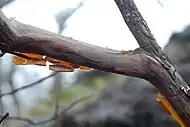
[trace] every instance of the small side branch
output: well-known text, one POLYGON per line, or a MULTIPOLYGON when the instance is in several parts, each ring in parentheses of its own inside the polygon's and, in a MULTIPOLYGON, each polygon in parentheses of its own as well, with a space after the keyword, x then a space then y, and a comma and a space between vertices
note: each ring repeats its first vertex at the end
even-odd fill
POLYGON ((2 116, 0 120, 0 125, 9 115, 8 111, 7 113, 6 113, 2 116))
POLYGON ((37 81, 25 86, 12 90, 11 92, 0 94, 0 98, 4 97, 5 96, 14 94, 22 90, 30 87, 35 86, 35 85, 40 83, 47 79, 48 79, 56 75, 57 73, 58 72, 51 74, 50 75, 39 80, 37 80, 37 81))
POLYGON ((4 114, 6 115, 0 116, 1 117, 0 121, 0 125, 6 118, 9 120, 17 120, 25 122, 31 125, 36 126, 42 125, 50 122, 59 118, 63 118, 60 116, 66 115, 67 112, 72 108, 79 103, 82 103, 80 102, 84 101, 90 97, 91 96, 86 96, 82 97, 78 99, 77 99, 66 108, 57 116, 57 114, 55 117, 55 115, 50 118, 46 120, 40 121, 37 122, 32 120, 29 118, 25 117, 9 116, 9 113, 4 114))

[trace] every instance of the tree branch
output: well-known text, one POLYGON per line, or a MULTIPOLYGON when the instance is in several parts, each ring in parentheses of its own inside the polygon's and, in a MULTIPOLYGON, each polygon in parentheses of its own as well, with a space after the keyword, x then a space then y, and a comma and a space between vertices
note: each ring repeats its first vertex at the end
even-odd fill
POLYGON ((5 120, 5 118, 9 120, 17 120, 21 121, 26 122, 31 125, 39 125, 37 126, 42 125, 48 123, 59 118, 63 118, 60 116, 62 116, 66 115, 68 111, 78 104, 88 99, 90 99, 88 98, 92 96, 85 96, 80 98, 79 98, 75 100, 67 107, 59 114, 58 115, 54 115, 48 119, 46 120, 41 121, 37 121, 37 122, 32 120, 29 118, 25 117, 13 116, 9 116, 9 113, 4 114, 6 115, 0 116, 1 117, 0 124, 4 121, 2 120, 5 120))
POLYGON ((123 74, 127 72, 121 69, 127 69, 128 75, 133 76, 140 77, 144 77, 146 72, 145 64, 147 59, 145 54, 141 54, 144 52, 129 51, 131 52, 122 53, 118 51, 106 48, 103 48, 74 40, 70 38, 60 36, 56 34, 27 25, 18 22, 14 20, 10 21, 7 20, 3 13, 1 13, 0 18, 0 23, 4 22, 4 27, 0 27, 1 28, 0 33, 0 38, 2 42, 0 45, 0 49, 12 53, 12 52, 31 53, 36 53, 56 58, 56 59, 63 60, 83 65, 102 70, 112 72, 123 74), (11 30, 16 31, 15 33, 16 37, 11 35, 13 35, 11 30), (138 74, 133 73, 138 71, 138 74), (1 46, 3 44, 6 46, 1 46), (13 41, 6 41, 11 40, 13 41), (6 31, 6 35, 5 32, 3 32, 6 31))
MULTIPOLYGON (((136 38, 144 43, 139 43, 144 50, 138 49, 134 51, 125 51, 123 52, 106 48, 95 46, 82 42, 69 38, 60 36, 44 30, 20 23, 14 20, 10 21, 6 18, 2 12, 0 12, 0 48, 2 51, 14 54, 15 52, 28 53, 35 53, 74 63, 97 69, 104 71, 116 73, 124 75, 137 77, 142 78, 148 80, 166 97, 183 120, 186 125, 190 125, 190 101, 189 96, 187 91, 187 85, 178 73, 176 73, 175 68, 165 59, 165 55, 160 55, 160 52, 163 53, 161 49, 156 42, 150 33, 144 33, 138 32, 142 29, 146 29, 146 32, 148 31, 147 26, 136 28, 133 31, 137 30, 136 34, 137 34, 136 38), (146 46, 146 39, 149 44, 154 46, 146 46), (146 37, 143 39, 137 36, 141 36, 146 37)), ((128 5, 127 8, 131 8, 128 5)), ((134 18, 134 16, 128 18, 134 18)), ((129 19, 132 21, 134 19, 129 19)), ((139 25, 135 24, 131 24, 134 25, 139 25)), ((120 4, 123 6, 124 4, 120 4)))
POLYGON ((160 56, 163 52, 161 48, 157 43, 156 40, 148 27, 147 23, 146 22, 140 13, 133 0, 115 0, 116 3, 123 17, 125 22, 129 28, 133 35, 137 41, 137 42, 141 48, 142 48, 146 51, 152 54, 155 54, 156 56, 160 56))
POLYGON ((48 76, 45 77, 30 84, 16 89, 12 90, 11 92, 0 94, 0 98, 1 98, 7 95, 11 95, 14 94, 19 91, 30 87, 34 86, 39 83, 43 82, 43 81, 52 77, 56 75, 57 73, 58 75, 57 71, 56 73, 53 73, 48 76))
MULTIPOLYGON (((123 17, 125 22, 129 28, 141 48, 145 51, 149 53, 154 57, 156 57, 155 56, 159 58, 159 60, 157 59, 163 66, 165 68, 166 72, 164 72, 164 75, 158 74, 156 78, 157 78, 156 81, 154 76, 148 80, 158 88, 158 89, 168 100, 172 105, 182 119, 186 125, 190 125, 190 95, 190 88, 176 71, 174 67, 172 66, 170 61, 166 54, 164 52, 160 47, 151 32, 142 16, 138 10, 133 0, 115 0, 116 3, 123 17), (162 80, 160 79, 164 79, 160 82, 157 80, 162 80), (180 102, 178 104, 178 101, 182 101, 180 102), (167 77, 162 77, 165 76, 167 77), (158 84, 160 85, 155 85, 158 84)), ((157 69, 152 72, 158 72, 161 71, 157 69)), ((151 70, 153 69, 152 67, 151 70)))
POLYGON ((7 113, 6 113, 2 116, 0 120, 0 125, 9 115, 8 111, 7 113))

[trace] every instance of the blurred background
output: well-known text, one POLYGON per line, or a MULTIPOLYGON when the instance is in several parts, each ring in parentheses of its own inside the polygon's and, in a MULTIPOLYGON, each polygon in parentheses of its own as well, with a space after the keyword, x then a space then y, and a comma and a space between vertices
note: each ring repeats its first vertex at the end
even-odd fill
MULTIPOLYGON (((71 73, 56 73, 48 70, 44 67, 32 66, 17 66, 12 63, 12 55, 7 54, 0 59, 0 111, 1 117, 5 112, 10 112, 10 117, 3 122, 2 127, 59 127, 151 127, 180 127, 162 108, 155 100, 157 93, 156 89, 147 81, 141 79, 103 72, 98 70, 84 71, 77 70, 71 73)), ((139 47, 123 20, 114 0, 0 0, 0 7, 6 16, 14 19, 20 22, 50 31, 58 34, 103 47, 107 47, 119 50, 132 50, 139 47)), ((134 0, 159 44, 163 48, 186 82, 189 84, 190 64, 190 25, 189 6, 190 2, 186 0, 134 0)))

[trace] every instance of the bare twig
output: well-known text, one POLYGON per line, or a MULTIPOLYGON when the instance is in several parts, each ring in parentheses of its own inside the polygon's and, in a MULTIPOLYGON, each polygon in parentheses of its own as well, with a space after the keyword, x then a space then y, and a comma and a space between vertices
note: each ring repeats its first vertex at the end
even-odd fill
MULTIPOLYGON (((2 115, 5 110, 5 108, 2 98, 0 98, 0 112, 2 115)), ((2 77, 2 73, 3 73, 0 67, 0 95, 1 93, 2 95, 2 84, 3 82, 2 77)), ((2 60, 0 60, 0 66, 2 65, 2 60)))
POLYGON ((14 89, 13 91, 6 93, 0 95, 0 98, 2 98, 2 97, 7 95, 11 95, 19 91, 33 86, 44 81, 45 80, 56 75, 57 74, 59 73, 57 72, 56 72, 52 74, 37 81, 25 86, 21 87, 17 89, 14 89))
POLYGON ((17 120, 26 122, 32 125, 36 125, 34 124, 36 123, 28 118, 16 116, 10 116, 6 119, 13 120, 17 120))
MULTIPOLYGON (((9 76, 8 82, 11 88, 11 91, 14 91, 15 87, 14 88, 13 78, 13 74, 14 74, 16 70, 16 66, 14 65, 12 65, 10 73, 8 74, 9 76)), ((20 117, 20 106, 19 99, 17 97, 15 93, 12 94, 14 100, 13 100, 16 107, 18 117, 19 115, 20 117)))
POLYGON ((76 100, 72 103, 60 113, 56 120, 56 121, 53 125, 52 127, 56 127, 58 123, 59 124, 58 120, 59 121, 64 121, 64 119, 69 110, 73 108, 74 106, 80 102, 84 101, 89 98, 93 96, 91 95, 89 96, 82 97, 76 100))
POLYGON ((66 21, 79 9, 84 5, 84 1, 80 1, 82 2, 79 2, 77 6, 73 8, 69 8, 63 11, 61 11, 55 16, 56 20, 57 23, 59 27, 58 34, 62 34, 60 33, 65 29, 67 25, 66 26, 66 21))
POLYGON ((164 4, 159 0, 157 0, 158 4, 162 7, 164 7, 164 4))
POLYGON ((54 79, 54 83, 53 86, 52 91, 55 96, 55 115, 54 113, 55 117, 58 116, 59 108, 59 103, 60 97, 59 97, 61 92, 62 84, 62 76, 63 75, 60 74, 56 75, 54 79))
POLYGON ((92 97, 90 94, 89 96, 85 96, 80 98, 76 100, 72 103, 60 113, 59 117, 62 117, 64 115, 77 104, 88 99, 92 97))
POLYGON ((48 123, 58 118, 66 113, 68 113, 66 112, 75 106, 75 105, 89 98, 91 96, 84 96, 86 97, 82 97, 76 100, 72 103, 66 108, 62 111, 64 112, 61 112, 61 114, 56 116, 54 115, 50 118, 49 119, 37 122, 34 121, 29 118, 24 117, 12 116, 6 117, 10 114, 8 114, 6 113, 5 115, 1 116, 3 120, 2 121, 7 117, 8 118, 6 119, 13 120, 17 120, 26 122, 31 125, 40 125, 48 123))
POLYGON ((9 115, 8 111, 7 113, 6 113, 2 116, 0 120, 0 125, 9 115))
POLYGON ((59 108, 59 98, 57 96, 55 99, 55 111, 54 116, 57 117, 58 116, 59 108))

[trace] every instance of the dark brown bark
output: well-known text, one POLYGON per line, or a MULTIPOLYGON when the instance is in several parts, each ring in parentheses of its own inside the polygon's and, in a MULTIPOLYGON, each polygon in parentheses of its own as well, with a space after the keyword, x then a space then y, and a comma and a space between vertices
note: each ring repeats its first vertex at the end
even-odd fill
POLYGON ((157 44, 156 39, 155 39, 142 16, 138 10, 133 0, 115 0, 116 3, 123 17, 125 22, 129 28, 133 35, 137 41, 137 42, 141 48, 142 48, 146 51, 157 56, 164 54, 164 53, 160 46, 157 44))
POLYGON ((141 48, 145 51, 149 52, 150 54, 159 58, 159 62, 162 64, 165 69, 163 73, 162 69, 157 68, 153 68, 150 66, 152 71, 153 70, 154 70, 152 74, 153 77, 148 79, 150 82, 155 85, 158 89, 168 100, 172 105, 173 107, 181 117, 186 125, 190 125, 190 97, 189 99, 190 91, 189 93, 190 88, 176 71, 174 67, 172 66, 170 61, 167 56, 157 43, 148 26, 140 13, 137 8, 133 0, 115 0, 116 3, 119 9, 120 10, 125 22, 129 28, 141 48), (159 73, 161 73, 157 75, 155 72, 159 73))
POLYGON ((57 35, 47 31, 27 25, 18 22, 14 20, 11 21, 6 18, 2 12, 0 12, 0 48, 2 51, 14 54, 15 52, 28 53, 37 53, 43 55, 50 56, 58 59, 67 61, 79 64, 98 69, 104 71, 116 73, 124 75, 137 77, 145 79, 150 81, 169 101, 183 120, 186 125, 190 125, 190 101, 187 90, 188 86, 170 63, 166 56, 161 49, 152 35, 145 22, 142 18, 135 5, 132 0, 115 0, 126 22, 139 44, 141 48, 134 51, 122 52, 115 50, 100 47, 92 45, 69 38, 57 35))

